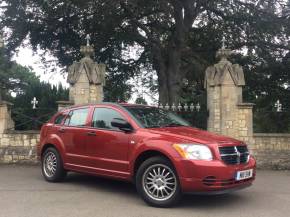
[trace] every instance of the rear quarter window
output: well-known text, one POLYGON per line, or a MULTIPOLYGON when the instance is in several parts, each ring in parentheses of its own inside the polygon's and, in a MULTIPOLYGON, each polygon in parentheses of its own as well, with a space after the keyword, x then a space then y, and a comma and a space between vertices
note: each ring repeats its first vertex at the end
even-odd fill
POLYGON ((66 115, 64 114, 59 114, 59 116, 58 114, 54 120, 54 124, 60 125, 62 122, 66 115))

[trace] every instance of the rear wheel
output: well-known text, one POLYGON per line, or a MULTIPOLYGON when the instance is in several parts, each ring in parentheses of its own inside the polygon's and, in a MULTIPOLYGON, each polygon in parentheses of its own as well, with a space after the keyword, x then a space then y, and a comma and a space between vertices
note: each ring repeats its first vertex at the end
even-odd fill
POLYGON ((170 161, 165 158, 161 157, 152 157, 143 162, 139 168, 136 175, 136 184, 137 190, 146 203, 152 206, 161 207, 169 207, 175 205, 179 200, 181 196, 181 192, 178 177, 175 170, 170 161))
POLYGON ((51 147, 45 150, 42 156, 42 173, 45 179, 50 182, 58 182, 62 181, 65 177, 66 176, 66 172, 63 167, 63 162, 59 153, 55 148, 51 147))

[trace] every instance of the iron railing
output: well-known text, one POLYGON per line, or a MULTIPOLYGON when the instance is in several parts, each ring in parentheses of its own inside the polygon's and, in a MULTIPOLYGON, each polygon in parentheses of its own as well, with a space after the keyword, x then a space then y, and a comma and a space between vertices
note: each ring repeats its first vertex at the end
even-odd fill
POLYGON ((193 126, 202 129, 206 130, 207 128, 208 110, 207 112, 206 106, 197 102, 198 103, 188 103, 190 104, 185 103, 183 104, 179 103, 178 105, 165 103, 167 104, 159 104, 158 107, 162 109, 168 110, 175 113, 180 116, 187 121, 193 126))
POLYGON ((39 108, 36 110, 31 110, 31 108, 12 108, 11 111, 11 115, 13 120, 15 124, 13 128, 6 130, 40 130, 41 126, 45 123, 56 113, 56 109, 39 108))

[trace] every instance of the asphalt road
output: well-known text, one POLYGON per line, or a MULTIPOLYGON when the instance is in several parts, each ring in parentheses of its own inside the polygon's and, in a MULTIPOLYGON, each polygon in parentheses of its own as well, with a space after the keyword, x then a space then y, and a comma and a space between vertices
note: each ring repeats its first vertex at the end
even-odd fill
POLYGON ((290 216, 290 171, 285 172, 277 171, 258 171, 256 181, 252 187, 232 194, 220 196, 198 196, 186 195, 183 199, 178 207, 167 209, 155 208, 149 207, 139 198, 133 185, 127 183, 72 173, 68 177, 65 182, 56 184, 44 182, 38 166, 20 166, 12 165, 8 166, 0 165, 0 217, 95 217, 99 216, 106 217, 160 217, 165 216, 170 217, 176 216, 180 217, 184 216, 189 217, 213 216, 218 217, 281 217, 290 216))

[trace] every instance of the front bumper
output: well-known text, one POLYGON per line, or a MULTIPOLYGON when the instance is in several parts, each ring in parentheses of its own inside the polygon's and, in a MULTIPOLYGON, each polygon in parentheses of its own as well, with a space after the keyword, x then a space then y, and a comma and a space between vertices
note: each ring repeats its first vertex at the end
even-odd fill
POLYGON ((199 195, 219 195, 231 193, 236 191, 241 190, 245 188, 249 187, 253 184, 249 183, 251 184, 246 184, 239 186, 231 188, 223 189, 219 190, 203 191, 187 192, 186 193, 186 194, 199 195))
POLYGON ((193 161, 181 159, 176 159, 176 168, 179 174, 182 191, 186 193, 211 194, 227 193, 231 191, 238 190, 251 185, 255 178, 256 173, 255 169, 256 165, 254 158, 250 157, 250 161, 246 164, 234 165, 225 165, 222 161, 218 160, 210 161, 193 161), (236 173, 239 171, 247 170, 250 169, 254 169, 253 177, 245 180, 237 181, 235 179, 236 173))

